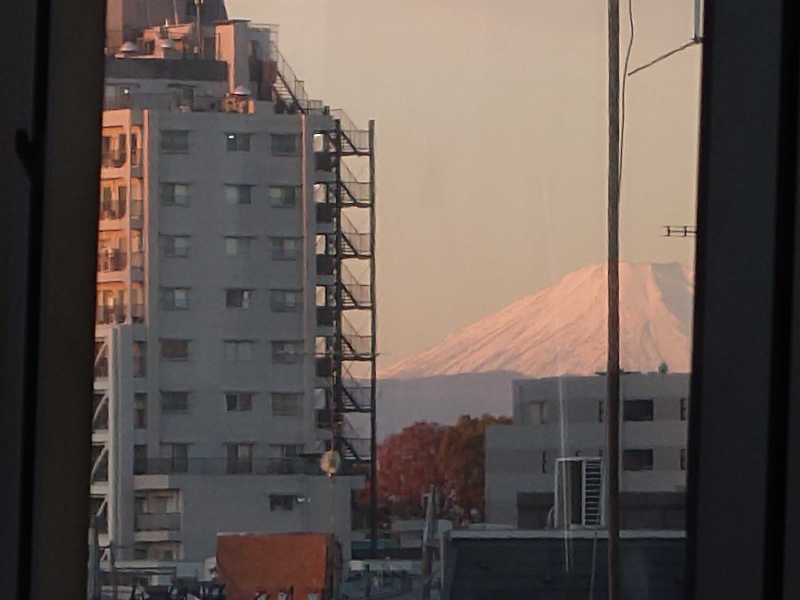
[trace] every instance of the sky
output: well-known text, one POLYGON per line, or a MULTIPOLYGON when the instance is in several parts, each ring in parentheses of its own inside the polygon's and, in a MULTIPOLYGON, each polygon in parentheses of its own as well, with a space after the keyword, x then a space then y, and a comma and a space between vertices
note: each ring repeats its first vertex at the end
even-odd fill
MULTIPOLYGON (((557 281, 563 275, 582 266, 603 261, 606 253, 607 91, 606 2, 590 0, 226 0, 230 16, 279 25, 279 47, 312 96, 345 110, 357 124, 376 119, 377 266, 379 370, 420 352, 476 320, 557 281)), ((693 263, 693 242, 661 237, 662 225, 695 223, 700 64, 700 50, 697 45, 627 79, 621 208, 621 259, 635 261, 693 263)), ((633 0, 634 40, 630 63, 631 69, 691 39, 693 31, 693 0, 633 0)), ((622 60, 629 37, 627 2, 623 1, 621 40, 622 60)))

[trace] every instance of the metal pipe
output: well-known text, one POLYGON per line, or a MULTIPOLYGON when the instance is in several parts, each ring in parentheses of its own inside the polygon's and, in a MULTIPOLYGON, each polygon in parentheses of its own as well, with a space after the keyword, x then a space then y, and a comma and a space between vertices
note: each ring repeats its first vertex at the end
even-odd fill
POLYGON ((370 546, 370 554, 371 558, 377 558, 377 446, 376 417, 377 355, 376 272, 376 218, 375 199, 376 195, 375 182, 375 159, 374 144, 375 120, 369 120, 369 185, 370 207, 370 290, 371 322, 371 378, 370 401, 370 528, 371 535, 370 546))

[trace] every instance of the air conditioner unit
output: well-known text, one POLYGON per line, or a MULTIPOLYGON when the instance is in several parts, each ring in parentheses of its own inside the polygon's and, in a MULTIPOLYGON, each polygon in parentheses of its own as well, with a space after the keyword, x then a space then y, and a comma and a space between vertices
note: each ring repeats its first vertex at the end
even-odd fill
POLYGON ((605 524, 605 473, 603 457, 569 457, 556 459, 555 470, 555 492, 554 525, 558 529, 602 528, 605 524))

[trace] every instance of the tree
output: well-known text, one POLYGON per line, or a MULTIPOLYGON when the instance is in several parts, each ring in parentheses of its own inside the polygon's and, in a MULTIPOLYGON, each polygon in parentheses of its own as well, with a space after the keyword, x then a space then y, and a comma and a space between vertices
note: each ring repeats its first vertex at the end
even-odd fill
POLYGON ((510 424, 511 420, 506 417, 495 417, 488 414, 476 419, 464 414, 454 426, 447 428, 441 440, 438 455, 440 469, 442 473, 442 497, 445 501, 444 513, 454 520, 482 519, 484 513, 485 461, 485 433, 487 425, 498 424, 510 424))
POLYGON ((433 485, 441 486, 442 481, 438 458, 438 451, 445 428, 437 423, 418 422, 387 438, 378 450, 378 502, 381 509, 386 510, 393 516, 403 518, 422 517, 421 495, 433 485))

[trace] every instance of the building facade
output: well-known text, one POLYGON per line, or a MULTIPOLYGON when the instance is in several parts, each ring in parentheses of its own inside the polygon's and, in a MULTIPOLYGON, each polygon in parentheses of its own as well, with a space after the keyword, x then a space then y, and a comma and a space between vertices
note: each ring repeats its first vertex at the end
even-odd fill
MULTIPOLYGON (((487 429, 485 452, 486 462, 485 491, 488 522, 510 524, 523 528, 542 529, 548 526, 548 516, 554 504, 556 460, 573 457, 603 457, 606 445, 606 378, 602 375, 570 376, 515 381, 513 385, 513 425, 493 425, 487 429)), ((621 526, 626 529, 683 529, 686 462, 689 374, 666 373, 624 373, 621 378, 621 526)))
MULTIPOLYGON (((341 300, 348 289, 341 258, 371 259, 368 215, 373 205, 360 193, 361 205, 346 207, 345 194, 372 186, 345 175, 347 157, 371 156, 366 131, 355 128, 346 116, 308 98, 303 87, 277 49, 277 28, 242 21, 182 22, 179 15, 158 26, 135 14, 107 49, 99 223, 93 445, 91 472, 92 521, 99 532, 99 544, 120 559, 199 563, 215 553, 217 532, 333 532, 349 557, 352 493, 363 487, 370 446, 349 428, 341 400, 347 389, 341 377, 342 343, 360 347, 364 362, 374 356, 369 318, 360 313, 345 321, 351 329, 342 335, 342 308, 363 308, 341 300), (319 455, 332 448, 344 459, 339 473, 330 479, 320 472, 319 455), (345 139, 353 152, 343 151, 345 139)), ((130 3, 119 1, 108 17, 128 14, 130 3)), ((362 386, 348 391, 355 399, 370 391, 362 386)))

